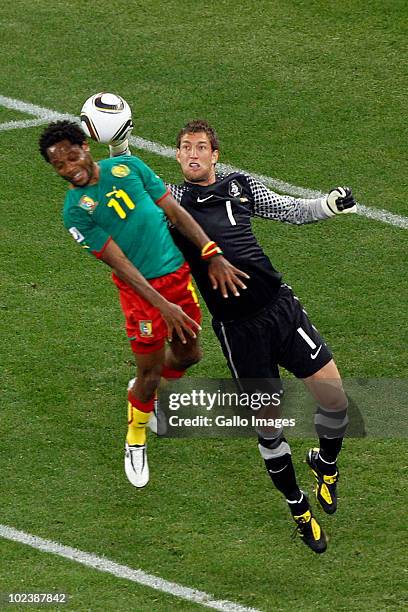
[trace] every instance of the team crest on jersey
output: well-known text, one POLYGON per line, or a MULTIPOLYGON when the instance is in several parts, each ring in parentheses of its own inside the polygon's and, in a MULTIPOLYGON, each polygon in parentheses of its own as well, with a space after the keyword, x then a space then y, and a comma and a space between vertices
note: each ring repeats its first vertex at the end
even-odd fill
POLYGON ((242 189, 238 182, 236 180, 232 180, 229 184, 228 189, 229 193, 232 197, 236 198, 241 195, 242 189))
POLYGON ((79 206, 86 211, 91 214, 93 213, 95 209, 98 204, 98 202, 93 200, 93 199, 86 195, 83 195, 79 201, 79 206))
POLYGON ((127 176, 129 175, 131 171, 129 167, 127 165, 123 164, 118 164, 120 165, 113 166, 111 170, 112 175, 118 178, 122 178, 127 176))
POLYGON ((153 334, 152 329, 152 321, 150 320, 146 320, 142 321, 139 321, 139 327, 140 335, 143 337, 152 337, 153 334))

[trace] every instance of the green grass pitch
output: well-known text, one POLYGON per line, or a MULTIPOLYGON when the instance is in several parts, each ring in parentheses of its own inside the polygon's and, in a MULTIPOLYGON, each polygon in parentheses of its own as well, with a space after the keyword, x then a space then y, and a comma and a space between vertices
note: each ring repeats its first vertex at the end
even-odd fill
MULTIPOLYGON (((28 115, 0 107, 1 213, 0 236, 1 495, 0 523, 101 556, 262 611, 403 610, 406 587, 402 534, 406 501, 404 474, 405 439, 347 439, 341 460, 340 509, 336 517, 320 516, 330 539, 327 553, 319 558, 290 537, 292 526, 284 502, 270 484, 255 445, 250 439, 184 440, 150 439, 149 455, 152 481, 145 491, 134 491, 122 473, 126 383, 134 372, 115 289, 104 266, 82 254, 62 226, 60 213, 65 187, 36 152, 40 127, 1 131, 1 123, 30 119, 28 115)), ((136 135, 173 147, 178 129, 191 117, 206 117, 217 127, 222 145, 221 161, 311 189, 327 190, 337 184, 351 185, 359 202, 406 216, 407 172, 406 118, 408 6, 401 0, 362 2, 285 1, 187 3, 183 0, 123 2, 19 0, 1 6, 0 94, 75 115, 89 94, 108 89, 122 94, 134 108, 136 135)), ((305 304, 312 319, 330 343, 344 377, 407 379, 407 230, 356 216, 299 228, 255 219, 255 233, 274 263, 305 304)), ((127 610, 149 612, 203 609, 197 605, 0 538, 0 591, 66 591, 70 596, 68 610, 127 610)), ((192 376, 229 376, 206 313, 203 332, 204 360, 192 370, 192 376)), ((141 151, 140 156, 167 180, 179 179, 176 162, 141 151)), ((313 484, 303 462, 308 440, 292 440, 292 449, 301 484, 310 492, 313 484)), ((96 157, 104 155, 104 148, 92 145, 96 157)))

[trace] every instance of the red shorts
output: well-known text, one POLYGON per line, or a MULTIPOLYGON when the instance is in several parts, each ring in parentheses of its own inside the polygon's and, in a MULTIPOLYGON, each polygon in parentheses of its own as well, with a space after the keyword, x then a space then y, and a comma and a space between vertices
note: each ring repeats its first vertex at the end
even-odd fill
MULTIPOLYGON (((113 273, 112 277, 119 290, 120 301, 126 320, 126 331, 134 353, 148 353, 156 351, 163 347, 168 334, 166 324, 157 308, 153 306, 113 273)), ((200 324, 201 318, 201 313, 196 293, 192 283, 189 265, 185 262, 179 269, 170 274, 149 280, 150 284, 167 300, 180 306, 186 314, 200 324)))

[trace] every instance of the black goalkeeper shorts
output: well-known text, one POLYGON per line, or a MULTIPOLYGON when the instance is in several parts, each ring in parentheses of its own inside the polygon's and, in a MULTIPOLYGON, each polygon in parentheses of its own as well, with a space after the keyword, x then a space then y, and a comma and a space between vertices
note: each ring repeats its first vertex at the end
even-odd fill
POLYGON ((264 308, 252 318, 244 320, 225 322, 213 321, 213 327, 222 347, 224 355, 234 378, 249 378, 253 379, 270 378, 279 379, 279 366, 283 367, 298 378, 306 378, 317 372, 332 359, 332 354, 317 330, 312 324, 298 299, 289 286, 282 284, 277 300, 272 304, 264 308))

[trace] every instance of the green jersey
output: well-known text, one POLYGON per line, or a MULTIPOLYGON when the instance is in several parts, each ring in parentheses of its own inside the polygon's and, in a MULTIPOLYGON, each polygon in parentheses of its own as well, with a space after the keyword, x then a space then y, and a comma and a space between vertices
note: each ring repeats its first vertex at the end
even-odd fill
POLYGON ((170 234, 164 212, 156 204, 168 191, 163 181, 145 164, 138 157, 126 155, 103 160, 98 163, 100 172, 98 184, 70 189, 67 193, 64 204, 63 217, 65 226, 80 246, 96 256, 100 256, 111 238, 117 243, 127 257, 143 275, 147 280, 171 273, 178 269, 184 261, 170 234))

